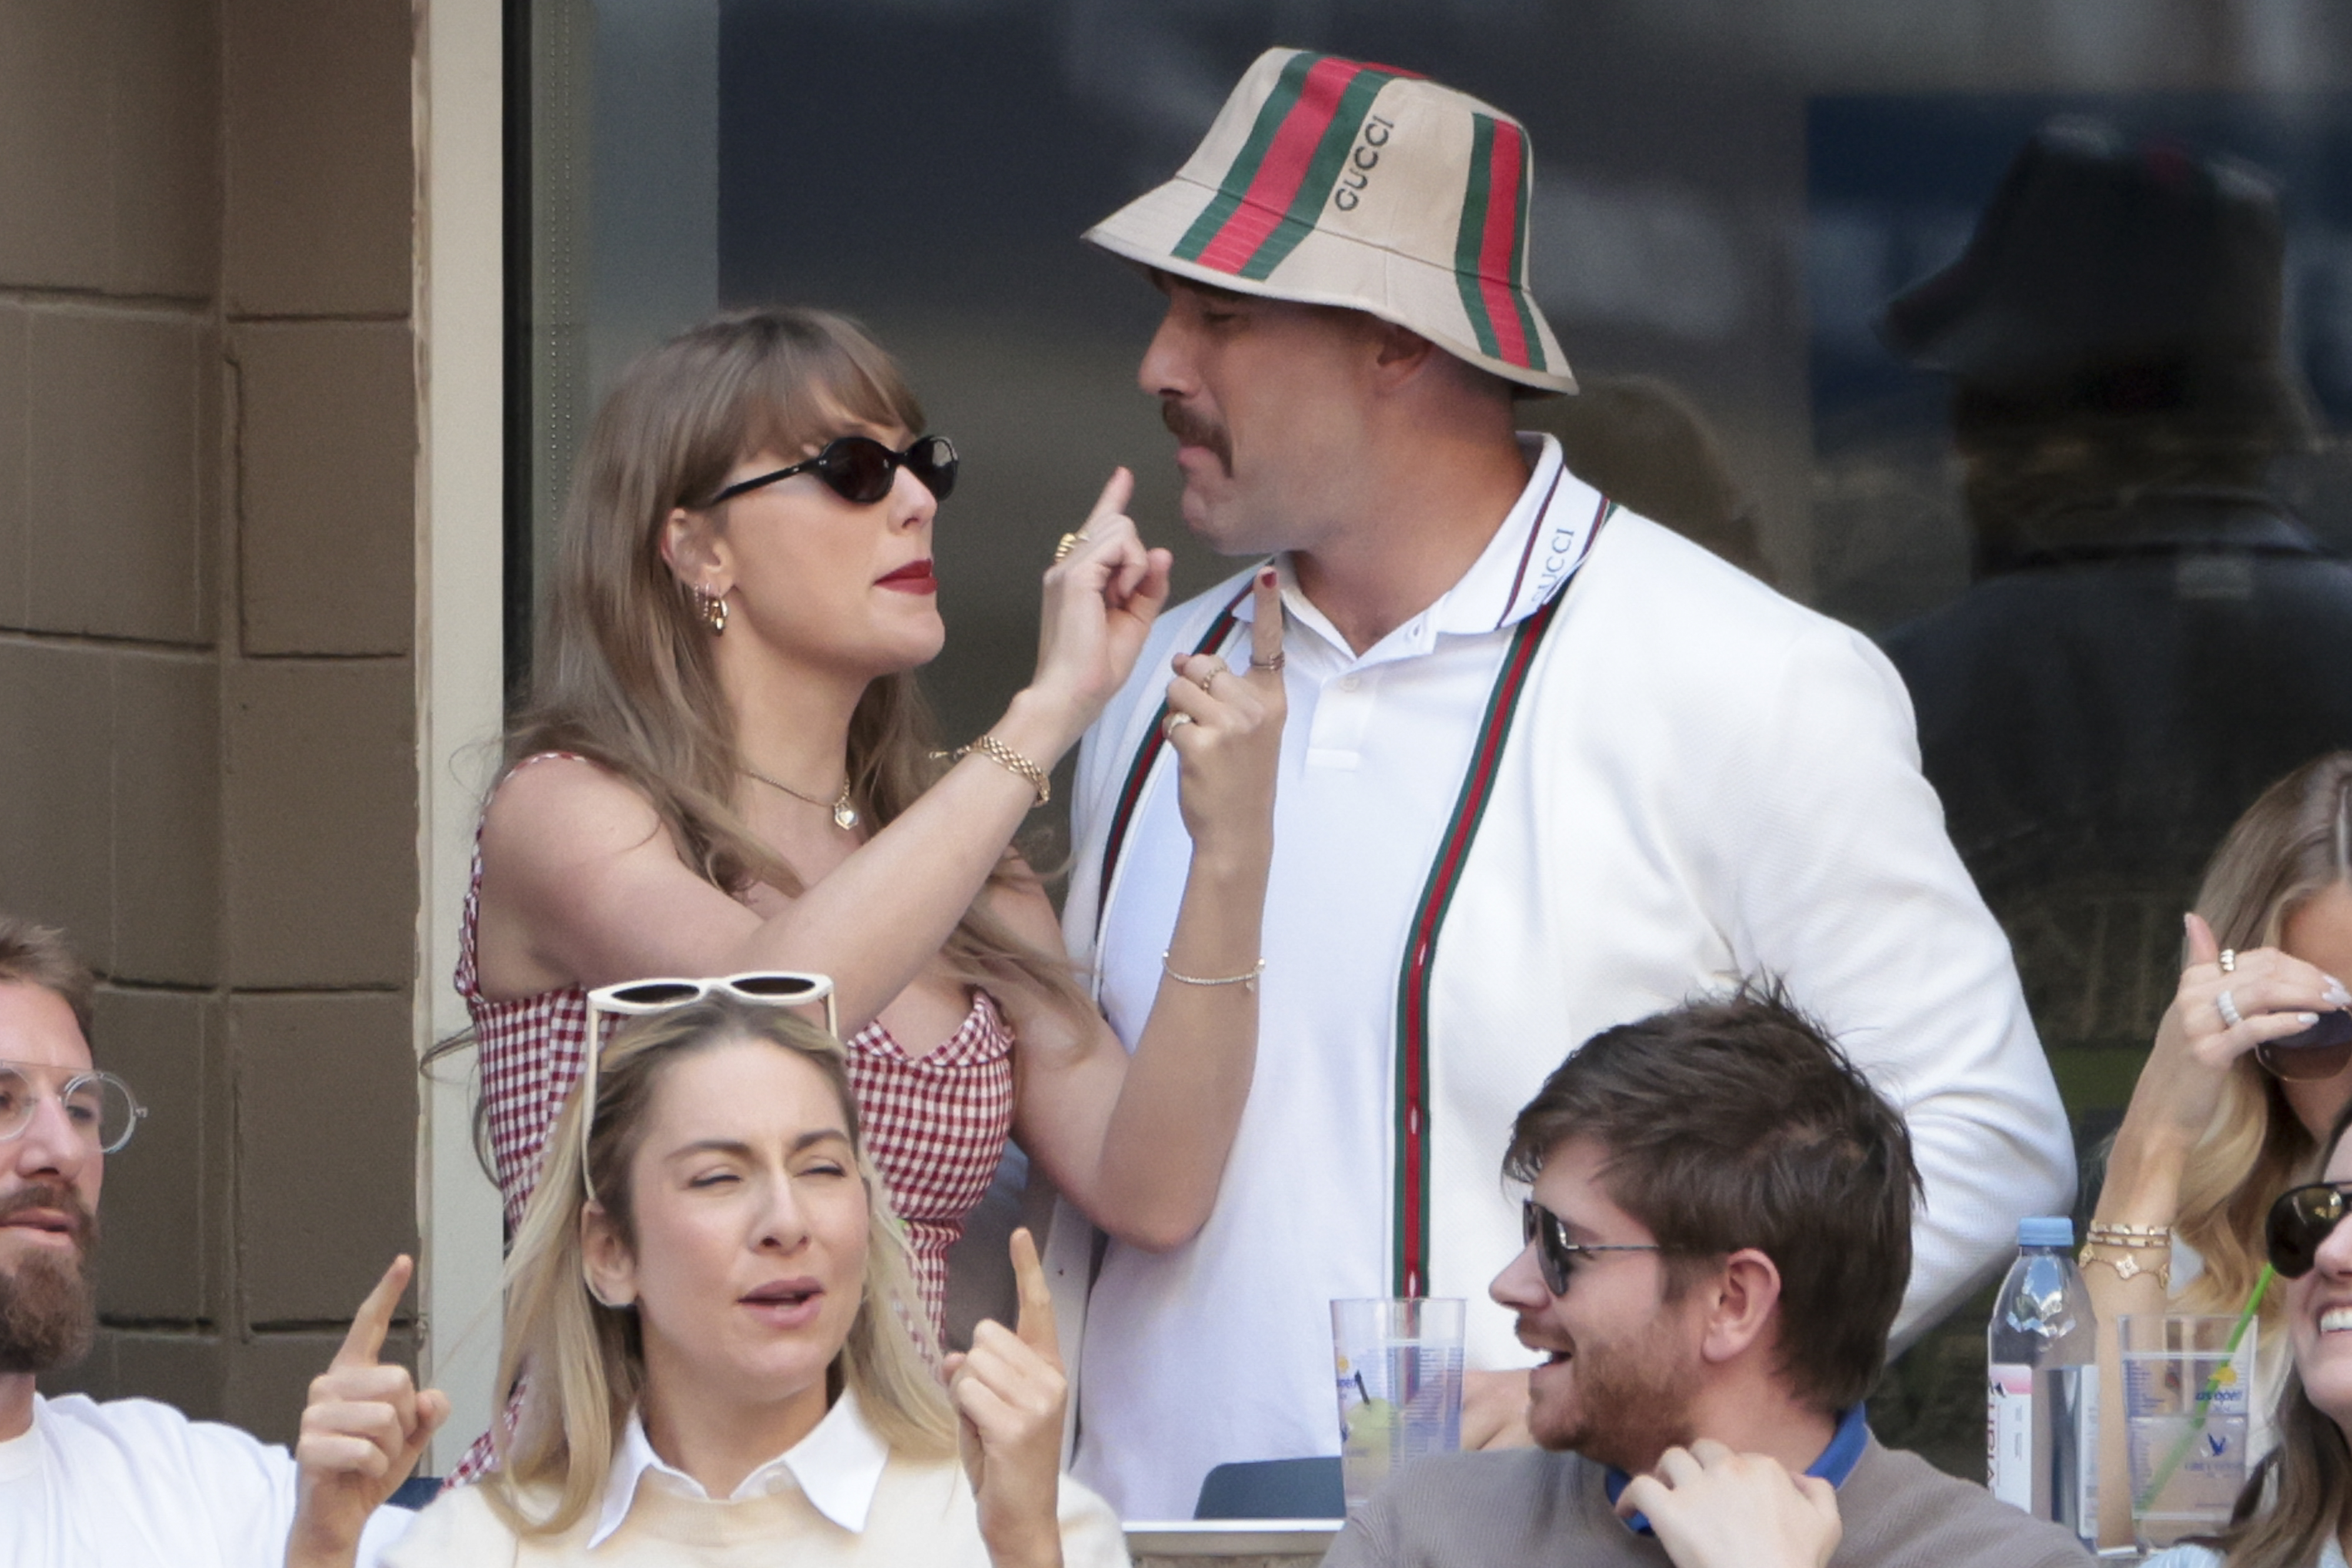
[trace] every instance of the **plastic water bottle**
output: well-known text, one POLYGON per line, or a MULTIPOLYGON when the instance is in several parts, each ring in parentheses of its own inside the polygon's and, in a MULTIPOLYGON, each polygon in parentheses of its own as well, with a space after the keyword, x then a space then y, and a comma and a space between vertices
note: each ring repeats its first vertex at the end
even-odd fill
POLYGON ((2083 1279, 2073 1258, 2073 1222, 2063 1216, 2024 1218, 2019 1225, 2019 1255, 2002 1283, 1989 1327, 1988 1427, 1989 1487, 1995 1496, 2042 1519, 2061 1523, 2095 1549, 2098 1526, 2097 1324, 2083 1279))

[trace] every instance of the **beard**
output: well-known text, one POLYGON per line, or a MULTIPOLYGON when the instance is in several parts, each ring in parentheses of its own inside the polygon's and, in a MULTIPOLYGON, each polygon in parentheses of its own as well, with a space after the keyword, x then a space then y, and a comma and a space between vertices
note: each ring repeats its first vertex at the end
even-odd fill
POLYGON ((1172 397, 1162 397, 1161 415, 1164 425, 1184 444, 1202 446, 1211 451, 1217 458, 1228 478, 1234 472, 1230 434, 1224 427, 1211 421, 1172 397))
POLYGON ((1671 1318, 1661 1318, 1627 1340, 1578 1346, 1571 1356, 1572 1400, 1538 1398, 1530 1405, 1529 1427, 1536 1442, 1547 1450, 1571 1451, 1629 1474, 1646 1472, 1668 1447, 1687 1445, 1696 1437, 1692 1416, 1702 1371, 1671 1318))
POLYGON ((69 1257, 39 1250, 21 1259, 12 1270, 0 1270, 0 1375, 43 1374, 77 1364, 90 1350, 96 1330, 96 1281, 94 1259, 98 1230, 97 1218, 70 1188, 50 1184, 33 1184, 0 1204, 0 1218, 26 1208, 51 1208, 72 1216, 75 1249, 69 1257))

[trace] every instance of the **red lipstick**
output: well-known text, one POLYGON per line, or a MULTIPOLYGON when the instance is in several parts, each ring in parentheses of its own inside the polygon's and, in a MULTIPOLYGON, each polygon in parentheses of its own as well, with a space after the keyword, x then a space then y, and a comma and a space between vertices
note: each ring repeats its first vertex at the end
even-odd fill
POLYGON ((877 585, 897 591, 923 594, 936 593, 937 584, 930 558, 923 558, 908 563, 878 579, 877 585))

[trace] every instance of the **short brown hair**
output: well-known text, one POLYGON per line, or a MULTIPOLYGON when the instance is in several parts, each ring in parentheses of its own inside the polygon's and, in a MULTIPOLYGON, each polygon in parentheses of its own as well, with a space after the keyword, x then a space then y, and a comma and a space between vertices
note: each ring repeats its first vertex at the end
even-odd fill
POLYGON ((28 984, 52 991, 70 1006, 86 1042, 91 1037, 94 976, 78 956, 62 931, 0 912, 0 984, 28 984))
POLYGON ((1668 1253, 1668 1291, 1677 1295, 1704 1272, 1704 1260, 1751 1247, 1769 1256, 1781 1276, 1777 1356, 1795 1393, 1825 1411, 1842 1411, 1866 1397, 1883 1368, 1887 1337, 1911 1272, 1911 1218, 1921 1186, 1904 1120, 1869 1084, 1822 1027, 1796 1009, 1777 983, 1749 983, 1729 998, 1691 1003, 1596 1035, 1557 1069, 1516 1120, 1504 1170, 1510 1178, 1533 1182, 1549 1155, 1570 1138, 1590 1138, 1607 1152, 1602 1178, 1611 1199, 1646 1227, 1668 1253))

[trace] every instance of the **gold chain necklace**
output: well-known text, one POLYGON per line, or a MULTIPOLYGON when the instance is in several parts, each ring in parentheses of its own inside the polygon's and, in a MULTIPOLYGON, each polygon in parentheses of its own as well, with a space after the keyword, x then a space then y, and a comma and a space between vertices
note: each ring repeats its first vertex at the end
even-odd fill
POLYGON ((835 825, 843 831, 855 830, 860 820, 859 814, 852 803, 850 779, 845 776, 838 794, 830 800, 808 795, 746 766, 742 770, 748 776, 805 803, 829 809, 835 825))

